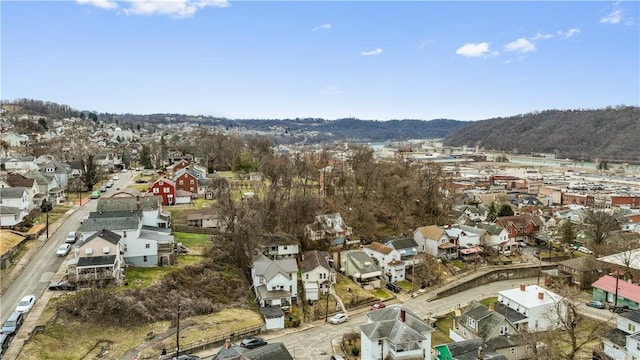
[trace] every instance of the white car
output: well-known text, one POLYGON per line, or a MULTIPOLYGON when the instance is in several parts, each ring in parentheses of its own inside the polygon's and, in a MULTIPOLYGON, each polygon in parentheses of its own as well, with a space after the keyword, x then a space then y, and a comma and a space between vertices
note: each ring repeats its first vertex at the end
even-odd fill
POLYGON ((23 313, 28 313, 32 308, 35 303, 35 299, 36 299, 35 295, 27 295, 22 298, 18 304, 15 310, 15 311, 23 313))
POLYGON ((589 249, 583 246, 580 246, 578 249, 578 251, 586 254, 594 254, 592 253, 594 252, 589 249))
POLYGON ((60 245, 56 252, 57 255, 60 256, 65 256, 70 252, 71 246, 69 243, 65 243, 65 244, 60 245))
POLYGON ((77 233, 74 231, 70 231, 72 232, 69 232, 65 240, 65 242, 69 244, 74 243, 77 241, 78 237, 77 233))
POLYGON ((119 180, 119 176, 118 175, 114 175, 112 179, 112 180, 116 181, 119 180))
POLYGON ((337 324, 345 322, 348 320, 348 316, 346 314, 342 313, 337 313, 329 319, 329 322, 332 324, 337 324))

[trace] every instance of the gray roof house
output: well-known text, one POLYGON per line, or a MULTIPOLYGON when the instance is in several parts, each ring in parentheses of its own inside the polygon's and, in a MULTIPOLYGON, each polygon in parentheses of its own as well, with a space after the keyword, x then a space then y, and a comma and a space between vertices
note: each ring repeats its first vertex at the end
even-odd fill
POLYGON ((270 306, 274 306, 287 307, 296 302, 297 294, 297 277, 298 267, 295 258, 291 257, 279 259, 271 259, 261 253, 257 253, 254 258, 253 264, 251 269, 252 285, 257 301, 261 307, 270 306))
POLYGON ((360 326, 361 334, 361 359, 377 359, 381 357, 385 359, 431 359, 431 333, 435 330, 414 313, 399 306, 391 306, 366 313, 367 323, 360 326))
POLYGON ((362 286, 366 289, 372 289, 380 287, 382 271, 381 267, 375 263, 371 257, 364 250, 351 250, 334 253, 334 260, 337 256, 336 266, 339 266, 339 271, 362 286))

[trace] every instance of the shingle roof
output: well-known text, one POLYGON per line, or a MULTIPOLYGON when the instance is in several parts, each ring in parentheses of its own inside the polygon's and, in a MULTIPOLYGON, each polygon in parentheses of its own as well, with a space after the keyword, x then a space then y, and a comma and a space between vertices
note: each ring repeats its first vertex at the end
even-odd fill
POLYGON ((106 256, 99 256, 81 257, 79 258, 76 267, 85 267, 103 265, 110 265, 115 264, 116 255, 108 255, 106 256))
POLYGON ((103 229, 100 231, 98 231, 94 234, 88 237, 84 242, 84 244, 85 244, 96 238, 100 238, 105 240, 113 244, 118 244, 121 238, 121 236, 107 229, 103 229))
POLYGON ((418 228, 418 229, 423 237, 428 239, 437 240, 443 235, 444 232, 445 231, 436 225, 431 225, 429 226, 425 226, 418 228))
POLYGON ((288 278, 290 273, 295 272, 298 270, 295 258, 287 258, 274 260, 267 258, 264 254, 259 254, 254 261, 253 265, 254 269, 256 275, 263 276, 267 281, 271 279, 279 273, 288 278))
POLYGON ((305 272, 310 271, 320 266, 325 268, 329 271, 331 268, 327 260, 329 255, 326 251, 312 250, 303 253, 302 256, 303 260, 300 264, 300 268, 301 272, 305 272))
POLYGON ((637 323, 640 323, 640 310, 632 310, 620 314, 620 316, 621 316, 637 323))
POLYGON ((20 174, 16 173, 10 173, 12 174, 8 174, 5 180, 10 186, 15 187, 19 187, 32 188, 34 184, 34 179, 27 178, 20 174))
POLYGON ((0 189, 0 199, 19 199, 23 197, 25 191, 27 191, 26 188, 22 187, 3 187, 1 188, 0 189))
POLYGON ((97 211, 126 211, 137 210, 139 205, 141 211, 157 210, 159 206, 160 197, 152 196, 146 196, 142 197, 116 197, 112 198, 98 199, 97 207, 97 211))
POLYGON ((0 206, 0 214, 13 215, 22 213, 21 212, 21 210, 15 207, 4 206, 0 206))
POLYGON ((435 330, 414 313, 399 306, 391 306, 364 314, 368 319, 369 323, 359 326, 362 331, 371 341, 386 338, 392 343, 397 344, 407 342, 419 341, 427 339, 424 333, 433 331, 435 330))
POLYGON ((394 249, 378 242, 372 242, 371 244, 364 246, 366 247, 373 251, 387 255, 393 251, 394 249))
POLYGON ((413 248, 418 246, 416 242, 411 238, 405 238, 401 239, 397 239, 391 240, 387 242, 388 246, 389 246, 397 250, 404 249, 413 248))
POLYGON ((135 216, 127 217, 101 218, 92 218, 90 215, 90 219, 85 220, 79 229, 82 232, 86 232, 97 231, 103 229, 120 230, 137 229, 140 224, 140 218, 135 216))

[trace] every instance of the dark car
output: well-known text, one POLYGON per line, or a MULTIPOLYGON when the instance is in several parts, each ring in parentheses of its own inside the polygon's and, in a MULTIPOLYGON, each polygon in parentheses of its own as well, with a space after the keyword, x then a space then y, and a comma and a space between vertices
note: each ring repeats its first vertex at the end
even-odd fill
POLYGON ((601 302, 597 301, 591 301, 587 303, 586 302, 586 306, 598 309, 605 309, 605 305, 601 302))
POLYGON ((141 184, 143 183, 147 183, 148 181, 144 179, 138 179, 134 181, 136 182, 135 183, 141 184))
POLYGON ((622 313, 631 309, 626 305, 623 306, 610 306, 609 311, 613 313, 622 313))
POLYGON ((248 338, 241 341, 240 345, 243 347, 250 349, 256 348, 262 346, 267 345, 267 341, 261 338, 257 338, 253 337, 255 338, 248 338))
POLYGON ((402 291, 401 290, 400 286, 394 283, 387 283, 386 286, 386 288, 394 292, 394 293, 398 293, 402 291))
POLYGON ((76 290, 76 286, 74 283, 70 282, 67 280, 64 280, 56 282, 51 282, 48 288, 49 290, 60 291, 72 291, 76 290))
POLYGON ((0 333, 3 334, 7 334, 11 336, 15 335, 20 327, 24 321, 24 314, 18 311, 14 311, 5 322, 2 326, 0 333))
POLYGON ((0 358, 2 358, 8 347, 12 339, 12 338, 10 335, 6 334, 0 334, 0 358))

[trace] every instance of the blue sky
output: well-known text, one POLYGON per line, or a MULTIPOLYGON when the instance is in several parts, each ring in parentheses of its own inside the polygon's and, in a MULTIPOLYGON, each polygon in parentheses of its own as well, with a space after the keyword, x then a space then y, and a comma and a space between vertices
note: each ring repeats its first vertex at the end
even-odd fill
POLYGON ((78 109, 115 113, 176 113, 262 119, 314 117, 329 119, 352 117, 369 120, 410 119, 437 119, 476 120, 553 109, 590 109, 621 105, 640 105, 640 13, 638 1, 606 2, 497 1, 491 2, 376 1, 270 2, 192 0, 140 1, 83 0, 79 1, 1 1, 1 99, 30 98, 66 104, 78 109))

